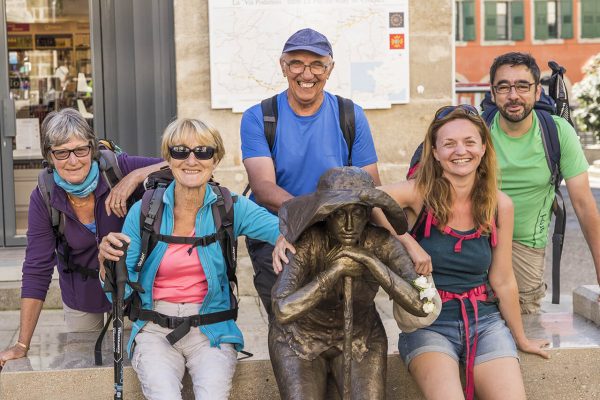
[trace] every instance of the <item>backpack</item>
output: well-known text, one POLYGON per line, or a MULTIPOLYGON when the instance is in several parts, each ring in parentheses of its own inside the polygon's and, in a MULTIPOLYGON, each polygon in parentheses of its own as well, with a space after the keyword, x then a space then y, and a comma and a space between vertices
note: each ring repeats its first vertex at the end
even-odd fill
MULTIPOLYGON (((352 148, 354 143, 356 131, 355 122, 354 104, 352 100, 336 95, 339 112, 339 125, 347 145, 348 153, 347 166, 352 166, 352 148)), ((261 108, 263 116, 264 133, 272 156, 276 133, 278 112, 277 94, 261 101, 261 108)), ((250 191, 250 186, 248 183, 242 194, 245 196, 250 191)))
MULTIPOLYGON (((552 304, 558 304, 560 299, 560 267, 566 224, 566 211, 560 187, 563 178, 560 172, 560 145, 557 127, 551 115, 557 115, 565 119, 574 127, 570 114, 567 91, 563 76, 566 70, 553 61, 549 61, 548 65, 552 69, 552 73, 549 84, 549 96, 543 90, 539 101, 535 102, 534 109, 539 121, 542 134, 542 141, 551 177, 550 182, 555 191, 555 197, 551 208, 555 218, 554 232, 552 238, 553 247, 552 266, 552 304)), ((481 116, 485 120, 487 127, 491 125, 498 111, 497 107, 491 99, 491 93, 487 92, 481 104, 483 112, 481 116)), ((423 148, 422 142, 416 150, 411 159, 406 179, 411 179, 418 168, 423 148)))
MULTIPOLYGON (((73 263, 70 257, 71 250, 64 235, 64 229, 65 219, 64 214, 51 206, 51 198, 55 184, 53 176, 54 171, 45 160, 43 163, 43 170, 38 173, 38 183, 37 187, 41 195, 51 220, 52 224, 52 228, 55 234, 57 242, 57 249, 62 247, 63 253, 57 250, 56 253, 59 260, 66 266, 65 273, 77 273, 81 274, 84 280, 90 279, 98 279, 98 269, 92 269, 73 263)), ((99 157, 98 161, 100 173, 111 190, 124 177, 118 163, 117 155, 120 154, 120 149, 110 141, 104 140, 99 140, 99 157)))
MULTIPOLYGON (((218 241, 221 247, 227 270, 227 275, 230 285, 230 302, 231 306, 230 310, 193 316, 196 320, 191 322, 199 325, 210 324, 232 319, 236 321, 238 312, 237 291, 237 279, 236 275, 237 259, 237 239, 234 234, 233 228, 234 216, 234 204, 237 200, 237 196, 233 196, 228 189, 211 180, 209 184, 218 198, 211 208, 216 230, 213 234, 201 237, 185 237, 159 234, 164 209, 163 196, 167 187, 173 179, 172 171, 167 166, 160 170, 149 175, 144 185, 146 190, 142 198, 140 218, 141 242, 140 256, 134 270, 139 273, 142 269, 147 257, 159 241, 169 243, 190 244, 189 254, 197 246, 207 246, 218 241)), ((151 320, 158 318, 155 312, 141 309, 141 302, 139 294, 145 292, 137 282, 127 282, 134 289, 130 304, 126 310, 130 320, 134 321, 138 319, 151 320)), ((173 344, 182 338, 187 332, 178 331, 177 328, 166 337, 173 344)), ((154 320, 155 323, 163 322, 154 320)))

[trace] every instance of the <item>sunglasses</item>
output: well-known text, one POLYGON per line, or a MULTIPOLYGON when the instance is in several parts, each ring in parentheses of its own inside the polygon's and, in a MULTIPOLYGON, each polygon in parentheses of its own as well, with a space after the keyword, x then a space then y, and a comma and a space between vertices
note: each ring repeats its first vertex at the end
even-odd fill
POLYGON ((172 158, 178 160, 186 160, 192 152, 197 160, 208 160, 212 158, 215 152, 215 148, 210 146, 198 146, 192 149, 186 146, 182 145, 169 146, 169 153, 172 158))
POLYGON ((452 112, 457 109, 463 110, 465 114, 475 116, 479 116, 479 112, 474 106, 467 104, 461 104, 456 106, 445 106, 439 109, 438 110, 435 115, 435 120, 440 120, 446 117, 452 112))

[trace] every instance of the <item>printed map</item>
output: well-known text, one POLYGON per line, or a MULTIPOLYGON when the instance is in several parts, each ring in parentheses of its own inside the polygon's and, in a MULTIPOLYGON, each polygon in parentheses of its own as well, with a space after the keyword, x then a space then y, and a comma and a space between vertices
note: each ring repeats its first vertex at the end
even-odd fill
POLYGON ((286 39, 297 30, 310 27, 326 35, 332 44, 335 64, 332 74, 325 88, 329 92, 351 98, 364 108, 389 108, 393 104, 409 102, 409 67, 408 0, 209 0, 210 65, 211 69, 211 100, 213 109, 231 108, 235 112, 242 112, 247 108, 285 89, 287 84, 279 65, 279 58, 286 39))

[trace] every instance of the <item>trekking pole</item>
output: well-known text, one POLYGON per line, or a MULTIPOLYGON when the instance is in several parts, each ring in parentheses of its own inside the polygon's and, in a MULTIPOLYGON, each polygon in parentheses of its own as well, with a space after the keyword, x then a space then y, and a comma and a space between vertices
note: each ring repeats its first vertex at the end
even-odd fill
POLYGON ((124 316, 124 305, 125 285, 127 281, 128 275, 126 264, 126 259, 128 243, 124 242, 121 250, 125 253, 115 264, 115 291, 113 299, 113 341, 114 363, 114 400, 123 400, 123 338, 124 316))
POLYGON ((351 373, 352 353, 353 331, 353 310, 352 301, 353 297, 352 292, 352 277, 346 276, 344 279, 344 338, 343 351, 343 391, 342 400, 351 400, 351 373))

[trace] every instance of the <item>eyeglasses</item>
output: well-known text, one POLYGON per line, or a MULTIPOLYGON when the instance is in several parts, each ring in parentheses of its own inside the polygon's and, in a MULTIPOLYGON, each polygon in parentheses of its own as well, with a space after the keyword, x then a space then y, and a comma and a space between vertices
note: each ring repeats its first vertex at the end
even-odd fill
POLYGON ((65 160, 69 158, 71 153, 75 154, 76 157, 79 158, 85 157, 89 155, 91 150, 92 145, 88 145, 84 146, 81 146, 71 150, 67 149, 50 150, 51 154, 53 155, 56 160, 65 160))
POLYGON ((469 104, 461 104, 456 106, 445 106, 439 109, 438 110, 435 115, 435 120, 440 120, 446 117, 452 112, 457 109, 463 110, 465 114, 476 116, 479 116, 477 109, 473 106, 469 104))
POLYGON ((186 146, 182 145, 178 145, 174 146, 169 146, 169 152, 170 156, 174 159, 181 160, 186 160, 192 152, 197 160, 208 160, 212 158, 215 152, 215 148, 210 146, 198 146, 192 149, 186 146))
POLYGON ((537 85, 535 82, 531 83, 526 81, 520 81, 513 84, 503 83, 492 87, 497 94, 506 94, 510 93, 511 89, 514 87, 517 93, 528 93, 533 85, 537 85))
POLYGON ((302 74, 308 66, 310 72, 314 75, 321 75, 325 73, 331 64, 324 64, 320 62, 314 62, 310 64, 305 64, 300 61, 293 61, 288 63, 287 61, 283 60, 283 63, 287 65, 291 73, 298 74, 302 74))

